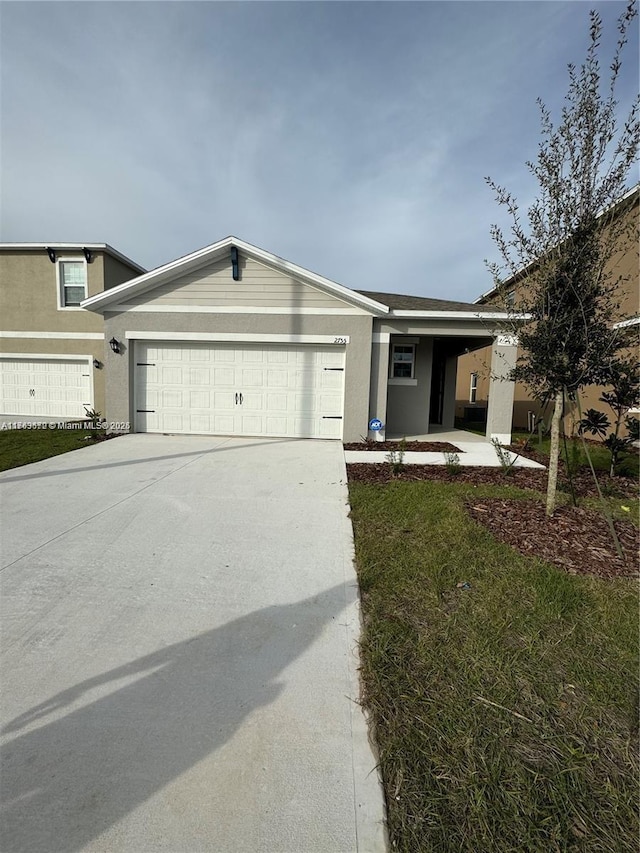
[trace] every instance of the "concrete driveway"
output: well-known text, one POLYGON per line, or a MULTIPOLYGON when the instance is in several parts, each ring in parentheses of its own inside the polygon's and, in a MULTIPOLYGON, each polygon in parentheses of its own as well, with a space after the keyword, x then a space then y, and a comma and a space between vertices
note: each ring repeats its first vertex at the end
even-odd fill
POLYGON ((0 474, 2 538, 2 748, 0 770, 3 806, 1 848, 4 853, 74 851, 299 853, 385 850, 382 797, 362 715, 356 702, 358 607, 342 448, 335 442, 131 435, 0 474))

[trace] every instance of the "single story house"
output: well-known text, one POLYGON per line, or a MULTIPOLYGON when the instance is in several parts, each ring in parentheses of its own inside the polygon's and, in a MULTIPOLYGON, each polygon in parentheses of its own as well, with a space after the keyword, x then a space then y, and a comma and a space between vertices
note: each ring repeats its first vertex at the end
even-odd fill
POLYGON ((232 236, 84 300, 81 307, 104 316, 106 420, 111 424, 137 432, 208 434, 359 440, 375 434, 379 437, 425 435, 437 428, 453 428, 458 354, 490 345, 493 351, 493 385, 486 434, 510 441, 514 384, 504 379, 515 360, 515 341, 501 333, 500 324, 508 315, 489 306, 350 289, 232 236), (377 433, 368 429, 375 419, 383 426, 377 433))

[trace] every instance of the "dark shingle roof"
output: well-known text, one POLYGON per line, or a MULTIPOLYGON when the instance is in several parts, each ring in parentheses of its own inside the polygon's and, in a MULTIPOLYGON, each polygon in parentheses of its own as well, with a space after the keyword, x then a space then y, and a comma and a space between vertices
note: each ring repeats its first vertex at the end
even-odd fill
POLYGON ((496 310, 495 306, 475 304, 455 301, 388 293, 384 293, 358 290, 357 292, 366 297, 386 305, 393 310, 440 311, 464 311, 478 313, 496 310))

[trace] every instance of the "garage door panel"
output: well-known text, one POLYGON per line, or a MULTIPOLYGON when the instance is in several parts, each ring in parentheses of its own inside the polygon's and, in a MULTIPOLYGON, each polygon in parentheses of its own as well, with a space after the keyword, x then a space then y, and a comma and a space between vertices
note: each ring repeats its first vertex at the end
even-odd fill
POLYGON ((242 369, 239 373, 238 380, 243 391, 247 387, 251 387, 260 388, 264 387, 265 381, 265 373, 262 369, 258 370, 242 369))
POLYGON ((208 433, 212 431, 211 416, 207 413, 198 413, 190 412, 190 431, 196 433, 208 433))
POLYGON ((235 419, 234 415, 214 415, 213 420, 213 426, 212 433, 215 434, 229 435, 234 434, 235 424, 235 419))
POLYGON ((167 388, 169 389, 163 389, 160 395, 159 407, 165 409, 184 408, 183 390, 175 389, 167 388))
POLYGON ((19 415, 57 417, 68 419, 85 417, 85 408, 93 407, 91 375, 88 358, 41 358, 8 356, 0 358, 0 410, 5 413, 19 415))
POLYGON ((191 411, 200 409, 207 410, 211 410, 211 392, 207 389, 191 389, 188 394, 188 406, 191 411))
POLYGON ((155 341, 152 345, 140 342, 136 345, 137 363, 155 361, 158 370, 138 367, 136 377, 136 406, 139 413, 135 428, 142 431, 183 432, 237 435, 262 435, 292 437, 341 437, 344 372, 329 373, 323 370, 325 362, 340 368, 344 365, 344 348, 262 344, 251 345, 190 343, 172 344, 165 347, 155 341), (153 409, 154 419, 139 410, 153 409), (333 421, 323 421, 323 415, 337 416, 333 421))
POLYGON ((295 399, 295 410, 297 415, 303 414, 314 415, 318 412, 318 403, 315 396, 307 395, 297 395, 295 399))
POLYGON ((224 386, 235 387, 236 383, 236 372, 234 368, 228 367, 223 368, 221 367, 216 367, 213 371, 213 385, 217 387, 220 386, 224 386))
POLYGON ((211 386, 211 372, 209 368, 201 367, 196 368, 190 367, 188 371, 188 386, 211 386))
POLYGON ((229 390, 215 390, 213 393, 213 410, 217 413, 230 413, 233 411, 235 404, 235 396, 233 391, 229 390))
POLYGON ((183 370, 181 366, 169 366, 163 365, 160 371, 160 380, 163 385, 183 385, 183 370))
POLYGON ((265 396, 265 410, 271 413, 287 413, 294 410, 295 400, 292 400, 290 395, 283 393, 267 393, 265 396))

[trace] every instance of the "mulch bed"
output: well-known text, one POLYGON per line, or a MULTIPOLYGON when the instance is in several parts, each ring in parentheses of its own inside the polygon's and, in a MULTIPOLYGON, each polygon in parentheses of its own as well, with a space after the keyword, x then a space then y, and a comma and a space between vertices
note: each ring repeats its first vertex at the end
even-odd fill
MULTIPOLYGON (((452 444, 447 442, 439 442, 407 441, 404 446, 404 450, 408 452, 454 452, 459 453, 463 452, 459 448, 452 444)), ((360 443, 356 442, 344 444, 344 449, 352 451, 383 451, 400 450, 400 442, 396 441, 385 441, 383 442, 364 442, 360 443)))
MULTIPOLYGON (((573 574, 587 574, 604 578, 637 576, 640 533, 632 522, 615 520, 615 527, 623 548, 624 560, 617 555, 611 532, 605 519, 599 512, 579 507, 565 506, 557 508, 552 518, 546 517, 544 501, 489 499, 478 499, 467 501, 468 511, 474 519, 485 526, 500 540, 528 556, 537 556, 573 574)), ((544 494, 546 490, 547 470, 515 467, 507 477, 499 468, 461 467, 455 475, 444 466, 424 465, 407 465, 403 471, 394 475, 389 464, 352 463, 347 465, 349 482, 361 482, 381 485, 393 481, 432 481, 453 483, 510 485, 544 494)), ((599 471, 599 482, 604 494, 625 499, 637 498, 638 486, 634 478, 614 477, 599 471)), ((597 496, 591 472, 582 470, 573 479, 578 497, 597 496)), ((564 472, 559 472, 559 489, 568 492, 568 481, 564 472)))
POLYGON ((467 501, 466 507, 471 517, 484 526, 499 540, 513 547, 525 556, 539 557, 573 574, 584 574, 606 578, 638 576, 638 552, 640 544, 640 532, 631 522, 615 521, 614 525, 621 544, 624 557, 619 557, 614 546, 612 534, 605 519, 600 513, 588 509, 564 506, 557 508, 551 519, 546 516, 544 503, 538 501, 524 500, 480 499, 467 501))
MULTIPOLYGON (((506 477, 501 468, 492 468, 476 466, 461 466, 456 474, 450 473, 445 465, 407 465, 399 474, 393 474, 390 464, 384 463, 348 463, 347 468, 349 480, 368 483, 384 483, 396 480, 408 481, 427 480, 442 482, 460 482, 478 485, 488 484, 501 485, 511 485, 521 488, 546 493, 547 483, 547 469, 538 469, 514 467, 506 477)), ((604 495, 629 499, 637 497, 639 487, 633 478, 621 477, 612 478, 604 472, 598 472, 598 481, 604 495)), ((590 470, 581 470, 574 478, 574 488, 578 497, 598 496, 590 470)), ((570 491, 568 478, 564 472, 560 470, 558 478, 558 489, 566 493, 570 491)))

